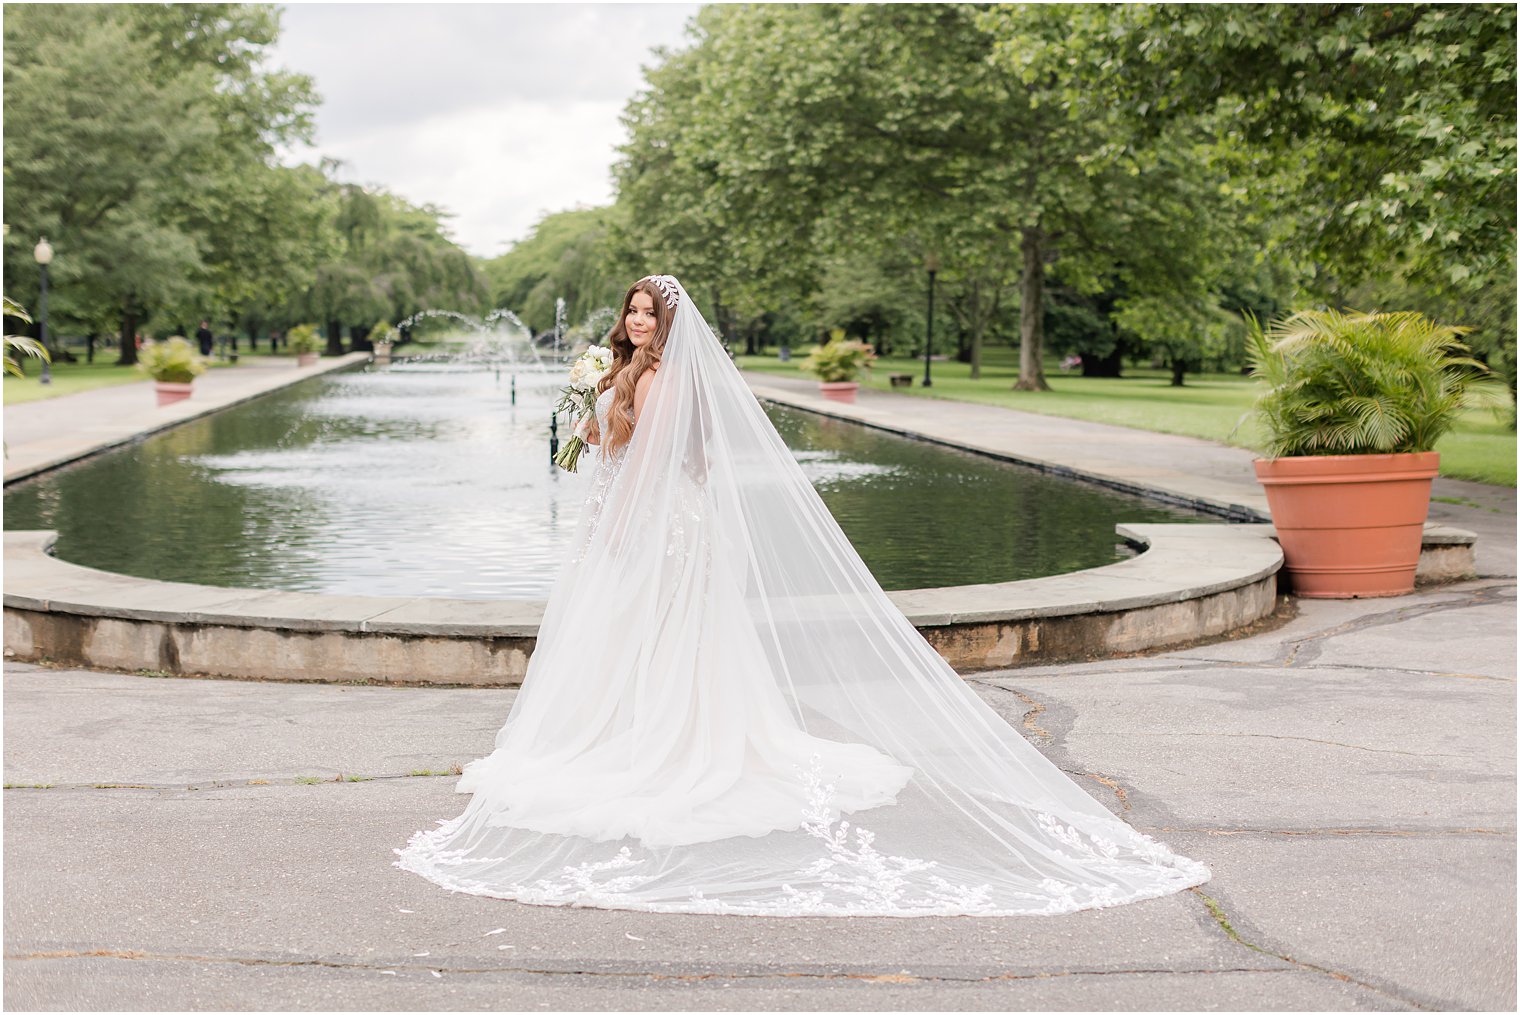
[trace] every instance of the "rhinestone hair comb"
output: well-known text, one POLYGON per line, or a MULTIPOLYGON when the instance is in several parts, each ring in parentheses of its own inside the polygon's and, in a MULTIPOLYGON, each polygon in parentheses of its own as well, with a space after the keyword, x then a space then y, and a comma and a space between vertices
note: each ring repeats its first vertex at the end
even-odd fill
POLYGON ((651 281, 658 289, 663 297, 668 309, 674 309, 678 303, 679 289, 675 277, 670 275, 650 275, 640 281, 651 281))

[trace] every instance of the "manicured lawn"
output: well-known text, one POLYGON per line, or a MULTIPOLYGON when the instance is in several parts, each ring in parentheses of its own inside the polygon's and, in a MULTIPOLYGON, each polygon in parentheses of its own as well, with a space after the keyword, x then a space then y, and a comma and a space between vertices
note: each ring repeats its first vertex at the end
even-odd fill
MULTIPOLYGON (((7 405, 60 396, 86 390, 123 384, 143 382, 149 379, 134 367, 115 366, 118 349, 113 345, 104 349, 97 346, 95 364, 84 363, 84 349, 70 349, 80 359, 77 363, 58 362, 51 365, 52 382, 43 386, 40 381, 42 361, 28 357, 21 361, 27 376, 21 379, 5 374, 3 402, 7 405)), ((249 359, 270 357, 267 344, 263 343, 257 352, 250 352, 245 343, 240 343, 240 362, 246 363, 249 359)), ((210 369, 235 369, 237 365, 213 358, 207 361, 210 369)), ((289 359, 293 357, 282 350, 275 358, 289 359)))
MULTIPOLYGON (((1247 416, 1258 390, 1257 383, 1246 376, 1223 374, 1189 375, 1183 388, 1173 388, 1167 371, 1127 367, 1123 378, 1089 378, 1062 373, 1054 360, 1045 365, 1051 392, 1018 392, 1010 390, 1018 374, 1012 349, 1000 347, 987 350, 980 380, 970 380, 968 365, 950 361, 932 362, 933 385, 927 390, 919 386, 923 375, 923 361, 886 357, 879 359, 862 386, 914 395, 997 405, 1025 411, 1204 438, 1245 447, 1260 447, 1263 434, 1247 416), (913 388, 890 389, 889 374, 906 372, 914 376, 913 388)), ((1517 435, 1492 411, 1478 410, 1467 413, 1454 431, 1439 443, 1442 476, 1515 486, 1517 435)), ((773 355, 736 357, 744 369, 800 376, 801 356, 794 350, 792 361, 782 364, 773 355)))
MULTIPOLYGON (((98 388, 147 381, 147 377, 133 367, 114 366, 116 353, 113 349, 102 355, 98 349, 96 363, 56 363, 51 366, 51 384, 43 385, 40 381, 42 362, 31 358, 23 364, 28 376, 19 378, 8 375, 4 377, 4 404, 8 405, 50 398, 98 388)), ((211 368, 225 368, 230 364, 214 363, 211 368)))

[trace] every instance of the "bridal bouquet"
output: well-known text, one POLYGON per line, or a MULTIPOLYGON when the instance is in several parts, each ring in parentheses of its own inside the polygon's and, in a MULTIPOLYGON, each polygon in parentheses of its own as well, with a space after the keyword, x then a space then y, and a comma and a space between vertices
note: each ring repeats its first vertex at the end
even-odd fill
POLYGON ((593 345, 572 364, 568 385, 562 389, 561 397, 555 407, 555 413, 568 410, 575 421, 573 434, 554 458, 554 463, 569 472, 576 472, 578 459, 586 444, 583 437, 594 414, 598 383, 612 366, 613 354, 611 348, 593 345))

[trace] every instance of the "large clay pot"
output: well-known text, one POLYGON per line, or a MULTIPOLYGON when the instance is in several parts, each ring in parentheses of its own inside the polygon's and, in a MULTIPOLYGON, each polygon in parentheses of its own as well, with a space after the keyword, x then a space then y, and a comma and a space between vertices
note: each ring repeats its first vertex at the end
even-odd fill
POLYGON ((1412 592, 1430 500, 1431 483, 1438 471, 1438 452, 1399 454, 1295 457, 1255 461, 1256 474, 1264 487, 1294 594, 1313 598, 1354 598, 1398 595, 1412 592))
POLYGON ((858 382, 820 382, 819 387, 821 394, 826 398, 840 402, 853 404, 856 400, 856 393, 859 386, 858 382))
POLYGON ((192 390, 192 382, 178 382, 156 381, 155 386, 158 406, 164 406, 190 397, 192 390))
POLYGON ((298 354, 297 359, 298 367, 304 367, 309 366, 317 362, 320 354, 314 353, 302 353, 298 354))

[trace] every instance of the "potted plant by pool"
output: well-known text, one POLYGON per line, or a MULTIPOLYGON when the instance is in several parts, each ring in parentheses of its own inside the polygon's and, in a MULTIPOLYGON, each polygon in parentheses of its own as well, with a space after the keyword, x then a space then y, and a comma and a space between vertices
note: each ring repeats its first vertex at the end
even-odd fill
POLYGON ((309 366, 317 361, 319 352, 324 343, 315 326, 310 324, 302 324, 290 329, 286 337, 286 343, 289 351, 297 354, 298 367, 309 366))
POLYGON ((826 398, 854 404, 859 385, 855 379, 862 370, 868 370, 876 355, 870 345, 862 341, 845 339, 843 331, 835 329, 829 342, 814 349, 801 364, 802 370, 819 378, 821 394, 826 398))
POLYGON ((388 362, 391 357, 391 353, 396 331, 388 322, 382 321, 375 324, 369 333, 368 338, 373 348, 373 358, 379 362, 388 362))
POLYGON ((1472 329, 1439 324, 1416 312, 1349 312, 1305 310, 1274 323, 1266 332, 1254 318, 1249 318, 1251 374, 1267 384, 1253 411, 1268 433, 1266 457, 1255 462, 1256 474, 1264 487, 1294 593, 1306 597, 1346 598, 1398 595, 1412 591, 1439 455, 1433 448, 1467 407, 1496 397, 1498 385, 1458 338, 1472 329))
POLYGON ((166 340, 145 342, 137 351, 137 367, 155 380, 157 404, 161 406, 185 399, 191 396, 193 379, 207 369, 205 361, 183 336, 172 336, 166 340))

